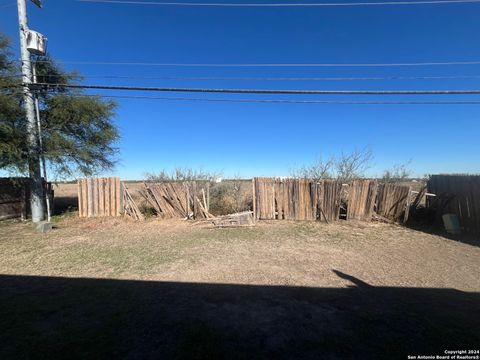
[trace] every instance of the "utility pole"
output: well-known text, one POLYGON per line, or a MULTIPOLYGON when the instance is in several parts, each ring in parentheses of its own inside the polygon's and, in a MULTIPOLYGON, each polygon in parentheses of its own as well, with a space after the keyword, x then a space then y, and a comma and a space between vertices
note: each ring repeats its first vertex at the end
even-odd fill
POLYGON ((40 151, 36 127, 35 111, 34 102, 34 97, 30 87, 32 80, 32 71, 30 54, 27 48, 27 39, 28 31, 26 7, 26 0, 17 0, 19 24, 20 47, 22 66, 22 74, 23 90, 25 109, 27 120, 27 134, 28 150, 29 172, 31 183, 30 199, 32 220, 35 223, 45 220, 45 200, 43 184, 40 169, 40 159, 39 155, 40 151))
MULTIPOLYGON (((41 124, 39 101, 38 93, 35 94, 34 102, 36 114, 37 127, 38 135, 38 140, 40 149, 43 149, 43 144, 41 124)), ((47 175, 46 162, 45 157, 43 152, 41 152, 41 156, 42 174, 44 181, 47 182, 47 175)), ((51 220, 51 199, 49 195, 45 194, 46 198, 45 204, 46 202, 47 221, 50 222, 51 220)), ((37 83, 36 68, 35 64, 32 65, 33 81, 35 84, 37 83)))

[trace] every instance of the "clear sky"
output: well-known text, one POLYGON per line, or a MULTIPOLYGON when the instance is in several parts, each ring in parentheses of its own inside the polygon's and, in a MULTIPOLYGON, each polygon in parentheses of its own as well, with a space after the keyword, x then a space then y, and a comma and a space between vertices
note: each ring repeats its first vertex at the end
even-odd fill
MULTIPOLYGON (((399 90, 404 89, 480 89, 480 78, 384 80, 364 81, 169 80, 164 77, 411 77, 434 76, 480 76, 480 65, 369 67, 180 67, 70 64, 74 62, 224 63, 388 63, 480 61, 480 3, 402 6, 291 8, 236 8, 182 7, 87 3, 70 0, 45 0, 42 11, 29 3, 30 28, 44 33, 49 39, 48 49, 51 56, 65 62, 66 70, 78 70, 86 77, 84 83, 149 86, 283 89, 399 90), (107 79, 97 77, 107 75, 138 76, 134 79, 107 79)), ((115 120, 121 131, 119 165, 112 173, 126 179, 141 178, 144 173, 177 166, 221 170, 226 175, 259 176, 288 175, 293 167, 311 162, 321 154, 325 156, 368 146, 374 151, 375 161, 369 175, 380 175, 383 169, 409 161, 415 175, 444 172, 480 172, 480 105, 380 105, 233 103, 118 99, 119 105, 115 120)), ((116 92, 117 95, 134 95, 220 99, 280 99, 358 101, 417 101, 480 100, 480 96, 339 96, 172 94, 116 92)), ((11 37, 16 51, 18 44, 16 5, 14 0, 0 0, 0 30, 11 37)))

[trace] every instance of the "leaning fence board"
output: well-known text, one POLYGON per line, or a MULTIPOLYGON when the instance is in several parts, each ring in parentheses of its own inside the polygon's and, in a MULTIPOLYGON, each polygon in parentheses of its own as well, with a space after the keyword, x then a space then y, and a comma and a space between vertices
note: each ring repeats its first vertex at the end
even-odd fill
POLYGON ((130 193, 125 185, 123 185, 123 198, 124 210, 123 208, 124 215, 128 216, 134 219, 135 220, 144 220, 144 217, 130 193))
POLYGON ((214 217, 207 210, 209 198, 208 182, 200 181, 188 181, 182 182, 164 182, 154 183, 152 182, 144 183, 144 189, 140 192, 147 202, 153 209, 158 217, 166 219, 173 218, 181 218, 206 219, 214 217))
POLYGON ((111 178, 79 179, 78 182, 78 201, 79 217, 121 216, 123 208, 123 197, 121 191, 120 179, 117 177, 109 177, 111 178))

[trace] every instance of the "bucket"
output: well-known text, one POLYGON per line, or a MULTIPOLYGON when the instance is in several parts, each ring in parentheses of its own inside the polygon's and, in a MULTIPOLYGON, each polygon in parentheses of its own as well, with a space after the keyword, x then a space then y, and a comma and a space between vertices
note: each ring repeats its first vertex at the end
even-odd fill
POLYGON ((456 214, 455 214, 449 213, 451 214, 444 214, 442 217, 443 222, 446 230, 449 234, 457 235, 461 234, 461 230, 459 220, 456 214))

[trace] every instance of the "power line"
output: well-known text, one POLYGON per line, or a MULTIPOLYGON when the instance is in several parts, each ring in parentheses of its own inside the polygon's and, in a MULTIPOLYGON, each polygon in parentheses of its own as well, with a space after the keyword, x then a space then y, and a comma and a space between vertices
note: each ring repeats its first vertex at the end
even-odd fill
POLYGON ((77 95, 81 97, 99 97, 110 98, 131 99, 154 100, 174 101, 215 102, 240 103, 274 103, 297 104, 315 104, 364 105, 480 105, 480 101, 343 101, 329 100, 325 101, 319 100, 297 100, 275 99, 224 99, 202 98, 178 97, 161 97, 139 96, 108 95, 102 94, 97 94, 95 95, 77 95))
MULTIPOLYGON (((124 75, 80 75, 81 78, 102 79, 131 79, 154 80, 168 80, 191 81, 372 81, 395 80, 439 80, 458 79, 462 80, 475 79, 480 79, 480 75, 463 75, 441 76, 398 76, 376 77, 199 77, 177 76, 146 76, 124 75)), ((59 75, 49 74, 39 76, 45 78, 58 78, 59 75)), ((9 77, 21 77, 21 75, 13 75, 9 77)))
POLYGON ((9 3, 11 4, 0 5, 0 9, 10 7, 12 7, 16 5, 16 3, 9 3))
POLYGON ((364 2, 324 3, 203 3, 181 2, 167 2, 145 1, 112 0, 111 0, 75 0, 79 2, 93 3, 114 4, 143 5, 169 6, 182 7, 256 7, 338 7, 346 7, 377 6, 416 5, 432 5, 474 3, 480 2, 480 0, 431 0, 409 1, 394 1, 372 2, 364 2))
POLYGON ((223 89, 201 88, 182 88, 160 87, 145 87, 123 86, 99 85, 54 84, 45 83, 37 83, 31 87, 58 87, 82 89, 116 90, 129 91, 144 91, 167 92, 217 93, 260 94, 279 94, 302 95, 455 95, 480 94, 480 90, 476 89, 472 90, 302 90, 285 90, 263 89, 223 89))
MULTIPOLYGON (((480 61, 477 60, 473 61, 457 61, 435 62, 420 62, 398 63, 163 63, 141 62, 114 62, 92 61, 59 61, 60 63, 67 64, 82 65, 135 66, 153 66, 176 67, 206 67, 210 68, 217 67, 397 67, 430 66, 472 65, 479 65, 480 61)), ((39 60, 38 63, 51 62, 47 60, 39 60)))

